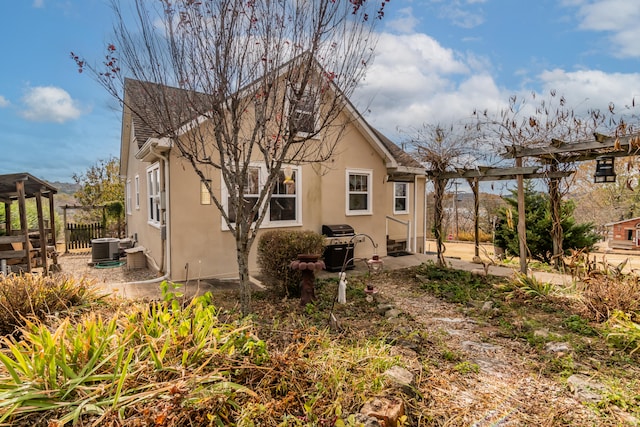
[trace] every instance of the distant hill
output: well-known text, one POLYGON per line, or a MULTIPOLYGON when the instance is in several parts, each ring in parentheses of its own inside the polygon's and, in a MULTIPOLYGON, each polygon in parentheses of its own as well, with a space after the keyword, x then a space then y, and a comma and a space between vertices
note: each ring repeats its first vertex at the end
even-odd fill
POLYGON ((79 190, 81 186, 79 184, 73 183, 54 181, 56 182, 50 182, 50 184, 57 188, 59 193, 72 195, 77 191, 79 190))

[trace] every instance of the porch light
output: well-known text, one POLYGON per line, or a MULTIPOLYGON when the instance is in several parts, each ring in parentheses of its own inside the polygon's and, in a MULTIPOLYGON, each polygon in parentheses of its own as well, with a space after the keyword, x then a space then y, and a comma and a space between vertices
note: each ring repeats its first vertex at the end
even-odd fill
POLYGON ((601 156, 596 159, 596 169, 594 177, 594 183, 611 183, 616 181, 616 175, 614 165, 614 156, 601 156))

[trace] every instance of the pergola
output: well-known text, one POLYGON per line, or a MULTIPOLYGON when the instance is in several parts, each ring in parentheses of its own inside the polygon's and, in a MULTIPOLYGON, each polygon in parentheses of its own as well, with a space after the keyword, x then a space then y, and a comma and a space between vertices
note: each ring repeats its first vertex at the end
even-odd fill
MULTIPOLYGON (((558 171, 558 165, 563 164, 594 160, 604 156, 612 158, 619 157, 636 156, 640 151, 640 132, 622 136, 609 136, 594 132, 594 139, 568 143, 557 139, 552 139, 550 145, 541 147, 510 146, 503 157, 515 159, 517 165, 521 165, 523 157, 534 157, 541 163, 549 166, 550 174, 558 171)), ((562 245, 563 238, 560 220, 560 208, 561 198, 559 188, 559 184, 561 177, 549 176, 550 180, 549 186, 553 227, 552 231, 554 252, 553 256, 558 267, 562 262, 563 249, 562 245)), ((518 184, 518 206, 519 220, 518 227, 521 255, 526 249, 526 225, 524 221, 524 201, 523 188, 519 179, 518 184)), ((521 256, 521 271, 526 272, 526 258, 524 264, 521 256)))
MULTIPOLYGON (((560 207, 561 197, 559 189, 560 180, 571 175, 574 171, 560 171, 558 165, 562 164, 593 160, 603 156, 614 157, 634 156, 640 154, 640 132, 623 136, 609 136, 596 133, 593 140, 589 140, 570 143, 553 139, 549 146, 537 147, 510 146, 502 157, 515 159, 515 167, 502 168, 478 167, 471 169, 459 169, 455 171, 438 174, 428 173, 431 178, 444 180, 461 178, 467 180, 474 194, 474 217, 475 255, 479 257, 479 181, 517 180, 518 190, 518 230, 520 253, 524 255, 527 251, 526 240, 526 230, 523 179, 549 179, 549 187, 553 228, 552 232, 554 248, 553 259, 560 265, 563 253, 562 244, 562 229, 560 223, 560 207), (536 158, 540 166, 522 167, 524 157, 536 158)), ((520 269, 523 274, 527 271, 527 256, 520 256, 520 269)))
MULTIPOLYGON (((0 237, 0 260, 7 264, 24 264, 26 272, 31 272, 34 260, 39 256, 44 274, 48 273, 49 247, 53 246, 52 253, 55 253, 55 238, 56 234, 54 216, 54 200, 53 196, 57 193, 57 189, 49 184, 27 173, 14 173, 10 174, 0 175, 0 202, 4 202, 5 210, 5 235, 0 237), (27 221, 26 202, 27 198, 35 198, 36 202, 38 219, 38 228, 34 230, 29 230, 27 221), (17 200, 18 204, 20 221, 20 230, 13 230, 11 225, 12 211, 12 203, 17 200), (43 197, 48 199, 48 224, 45 224, 45 217, 43 213, 43 197), (39 249, 33 247, 39 245, 39 249)), ((53 264, 57 264, 57 260, 53 256, 53 264)))

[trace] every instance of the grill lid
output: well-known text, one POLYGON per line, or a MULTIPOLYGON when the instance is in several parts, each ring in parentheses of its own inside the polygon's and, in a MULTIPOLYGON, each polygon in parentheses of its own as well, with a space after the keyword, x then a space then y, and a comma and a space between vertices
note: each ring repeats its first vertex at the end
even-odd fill
POLYGON ((353 236, 355 233, 353 227, 347 224, 335 224, 331 225, 322 225, 322 234, 329 237, 353 236))

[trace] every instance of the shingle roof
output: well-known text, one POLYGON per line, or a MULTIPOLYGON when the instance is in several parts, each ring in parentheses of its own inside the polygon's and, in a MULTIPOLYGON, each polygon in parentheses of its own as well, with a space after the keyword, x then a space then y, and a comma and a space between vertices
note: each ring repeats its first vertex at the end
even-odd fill
POLYGON ((161 137, 178 130, 178 128, 206 111, 206 95, 191 91, 155 83, 141 81, 127 78, 125 82, 125 100, 132 113, 132 119, 135 129, 135 135, 140 148, 147 139, 161 137), (198 101, 201 108, 195 107, 198 101))

